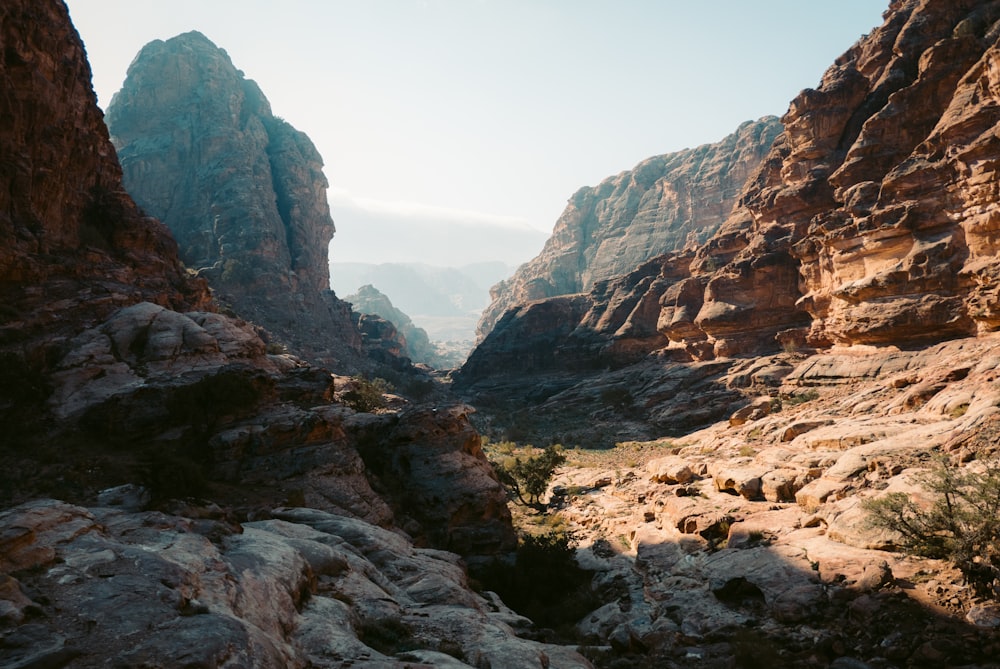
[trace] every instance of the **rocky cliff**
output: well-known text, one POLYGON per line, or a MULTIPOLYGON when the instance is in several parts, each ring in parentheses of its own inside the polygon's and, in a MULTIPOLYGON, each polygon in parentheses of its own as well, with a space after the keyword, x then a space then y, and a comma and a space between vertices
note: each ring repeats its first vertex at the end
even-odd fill
MULTIPOLYGON (((994 155, 1000 153, 995 133, 999 100, 989 77, 998 54, 997 2, 945 2, 893 2, 882 24, 839 58, 816 88, 801 92, 782 119, 783 129, 755 175, 747 183, 732 214, 716 233, 696 249, 666 255, 574 298, 573 313, 531 302, 508 313, 470 358, 459 378, 459 386, 504 387, 504 373, 523 374, 532 366, 516 362, 504 368, 497 361, 533 360, 536 349, 557 352, 544 375, 559 366, 559 360, 591 359, 600 367, 620 368, 651 355, 676 362, 757 355, 778 350, 858 344, 916 345, 992 331, 997 325, 994 306, 998 272, 996 218, 994 155), (546 310, 571 320, 544 321, 546 310)), ((655 417, 662 400, 647 396, 645 413, 655 417)), ((543 381, 548 397, 567 386, 543 381)))
POLYGON ((406 351, 406 355, 416 362, 434 364, 435 352, 426 331, 416 326, 407 314, 395 307, 388 297, 369 283, 360 287, 357 292, 344 298, 348 302, 358 311, 365 314, 375 314, 391 322, 403 337, 403 346, 406 351))
POLYGON ((994 330, 997 325, 992 308, 997 272, 995 219, 998 205, 989 184, 995 182, 997 98, 991 72, 998 55, 997 4, 990 2, 893 2, 883 24, 838 59, 816 88, 801 92, 782 120, 785 130, 741 197, 741 206, 711 242, 700 250, 696 267, 703 271, 704 294, 687 305, 698 313, 684 332, 663 328, 667 337, 684 342, 709 341, 717 354, 747 353, 773 341, 776 333, 793 328, 781 338, 811 345, 924 342, 994 330))
POLYGON ((265 327, 278 340, 312 361, 346 370, 362 366, 362 340, 347 306, 329 290, 328 246, 335 230, 326 197, 327 183, 318 151, 306 136, 272 114, 269 103, 257 85, 234 66, 228 55, 199 32, 190 32, 165 41, 154 41, 142 49, 129 68, 127 79, 108 107, 107 121, 122 164, 125 186, 141 207, 167 224, 178 241, 183 262, 209 280, 220 300, 245 317, 265 327))
POLYGON ((144 300, 179 309, 202 308, 210 301, 205 282, 189 280, 177 258, 177 248, 167 229, 157 220, 144 216, 122 188, 120 169, 90 83, 91 74, 82 46, 61 5, 13 2, 0 7, 0 29, 5 52, 0 78, 4 94, 0 100, 0 151, 4 157, 0 173, 0 403, 0 419, 10 440, 17 441, 19 428, 35 424, 41 417, 28 406, 43 398, 48 388, 42 377, 64 351, 68 338, 81 329, 97 323, 119 308, 144 300))
POLYGON ((631 170, 605 180, 597 186, 581 188, 572 197, 540 254, 491 290, 492 304, 485 310, 477 329, 482 339, 509 308, 537 299, 588 291, 598 281, 626 273, 643 262, 661 254, 701 244, 717 230, 731 212, 745 181, 755 172, 782 126, 776 117, 767 117, 742 124, 736 131, 717 143, 646 159, 631 170))

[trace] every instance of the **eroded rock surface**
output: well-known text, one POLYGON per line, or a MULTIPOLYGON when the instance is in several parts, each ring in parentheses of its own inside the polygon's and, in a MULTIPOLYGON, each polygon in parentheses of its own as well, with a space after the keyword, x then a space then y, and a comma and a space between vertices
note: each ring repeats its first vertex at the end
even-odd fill
POLYGON ((270 519, 235 524, 218 510, 204 509, 197 519, 157 512, 137 513, 111 508, 84 508, 53 500, 37 500, 0 513, 0 571, 8 575, 0 589, 1 663, 5 666, 104 666, 109 659, 125 665, 297 667, 469 667, 583 669, 592 665, 572 650, 518 638, 516 631, 529 623, 492 598, 472 593, 457 554, 415 547, 401 535, 360 521, 311 509, 278 508, 270 519))
POLYGON ((143 48, 131 65, 125 82, 108 107, 107 121, 121 160, 125 186, 142 208, 168 225, 178 241, 182 261, 210 281, 220 299, 242 316, 264 326, 280 342, 312 362, 340 369, 365 368, 362 339, 349 305, 335 297, 329 287, 328 247, 335 230, 326 197, 328 183, 322 171, 323 160, 308 137, 272 114, 268 101, 255 82, 236 69, 226 52, 196 31, 164 41, 156 40, 143 48))
POLYGON ((934 498, 920 477, 943 455, 954 466, 976 466, 997 456, 1000 342, 995 334, 908 351, 853 346, 812 356, 784 354, 791 370, 774 390, 769 410, 738 422, 725 421, 670 439, 625 444, 600 454, 570 450, 553 483, 555 511, 582 540, 579 561, 596 571, 595 584, 608 603, 579 622, 579 631, 595 640, 609 640, 619 657, 637 667, 706 667, 757 663, 764 656, 778 666, 915 666, 933 662, 953 666, 991 666, 999 634, 990 610, 951 564, 892 552, 900 538, 891 531, 870 527, 861 501, 900 491, 922 504, 934 498))
POLYGON ((507 310, 533 300, 588 291, 596 282, 629 272, 643 262, 664 253, 694 247, 706 241, 731 212, 746 179, 755 172, 781 127, 776 117, 768 117, 742 124, 735 132, 719 142, 647 159, 632 169, 607 179, 595 187, 580 188, 571 198, 540 255, 521 266, 513 276, 491 288, 492 304, 485 310, 477 328, 480 338, 485 337, 507 310))
MULTIPOLYGON (((834 345, 920 345, 993 331, 997 268, 995 226, 997 199, 993 193, 998 98, 990 79, 1000 37, 998 6, 991 2, 936 2, 894 1, 881 24, 840 57, 817 86, 798 95, 781 121, 783 128, 757 172, 746 182, 733 213, 709 239, 692 250, 673 252, 569 297, 543 299, 546 292, 523 295, 470 356, 457 379, 459 390, 488 407, 516 380, 551 399, 571 385, 552 372, 563 361, 571 369, 584 359, 614 376, 593 375, 577 386, 576 398, 587 396, 584 389, 613 381, 644 402, 633 404, 635 422, 654 423, 668 408, 647 389, 648 369, 721 358, 746 367, 739 359, 788 350, 813 350, 834 345)), ((605 408, 591 402, 590 414, 605 408)))

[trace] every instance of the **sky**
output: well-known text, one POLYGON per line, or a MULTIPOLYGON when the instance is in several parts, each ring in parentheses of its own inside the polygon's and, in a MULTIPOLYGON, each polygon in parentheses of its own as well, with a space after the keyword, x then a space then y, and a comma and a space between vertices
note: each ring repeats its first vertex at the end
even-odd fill
MULTIPOLYGON (((457 225, 517 231, 529 246, 507 262, 521 262, 535 255, 574 191, 630 168, 648 157, 720 140, 742 122, 769 114, 782 115, 800 89, 817 86, 825 69, 859 38, 880 24, 886 0, 399 0, 66 0, 87 49, 100 105, 105 108, 124 80, 129 63, 145 43, 197 29, 227 51, 236 66, 260 85, 274 113, 309 135, 324 158, 333 216, 338 230, 330 253, 336 259, 338 241, 353 239, 352 225, 369 225, 374 216, 412 227, 457 225)), ((392 251, 400 259, 417 250, 407 241, 392 251)), ((382 240, 391 249, 392 233, 382 240)))

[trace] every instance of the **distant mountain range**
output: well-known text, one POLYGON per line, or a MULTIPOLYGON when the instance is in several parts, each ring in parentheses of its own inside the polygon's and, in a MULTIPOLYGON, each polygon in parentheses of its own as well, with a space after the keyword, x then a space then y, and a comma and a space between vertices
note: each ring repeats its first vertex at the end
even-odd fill
POLYGON ((410 316, 417 325, 426 330, 431 339, 437 341, 458 340, 471 342, 474 338, 475 325, 482 311, 490 302, 489 290, 494 285, 511 274, 516 268, 512 265, 499 261, 474 263, 456 267, 442 267, 416 263, 331 263, 331 285, 338 296, 355 294, 362 286, 371 285, 390 298, 395 306, 410 316))

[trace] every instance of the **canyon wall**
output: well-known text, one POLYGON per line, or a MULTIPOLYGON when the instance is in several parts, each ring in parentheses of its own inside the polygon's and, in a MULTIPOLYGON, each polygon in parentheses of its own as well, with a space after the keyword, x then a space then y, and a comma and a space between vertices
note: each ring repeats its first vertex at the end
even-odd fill
POLYGON ((107 121, 122 164, 125 186, 142 208, 168 225, 178 241, 182 261, 210 282, 219 300, 241 315, 265 327, 275 339, 311 361, 346 371, 365 367, 361 338, 348 305, 334 296, 329 287, 328 247, 335 230, 326 197, 328 183, 322 171, 322 159, 307 136, 272 114, 269 103, 258 86, 235 67, 227 54, 199 32, 189 32, 165 41, 157 40, 145 46, 130 66, 127 79, 108 107, 107 121))
MULTIPOLYGON (((573 297, 570 313, 564 297, 515 305, 477 348, 457 377, 458 388, 487 403, 496 392, 510 393, 509 381, 545 389, 541 397, 553 397, 581 380, 553 383, 552 378, 577 360, 589 359, 593 369, 607 370, 659 359, 673 365, 853 344, 913 346, 994 331, 998 325, 998 177, 1000 93, 994 72, 1000 62, 1000 2, 893 1, 882 24, 843 54, 825 74, 817 88, 801 91, 781 120, 784 129, 745 186, 729 218, 701 245, 654 259, 621 276, 593 284, 589 291, 573 297), (545 349, 556 352, 539 358, 534 352, 545 349)), ((647 416, 657 416, 662 399, 650 396, 644 410, 647 416)))
POLYGON ((491 289, 492 302, 484 312, 477 329, 480 337, 485 337, 507 309, 537 299, 588 291, 598 281, 628 272, 641 263, 660 254, 697 246, 709 238, 728 217, 747 178, 755 171, 782 127, 776 117, 767 117, 744 124, 719 142, 647 159, 631 169, 603 181, 595 187, 583 187, 572 196, 541 253, 491 289))
POLYGON ((1000 9, 996 2, 909 2, 893 2, 882 25, 851 48, 826 72, 819 86, 797 95, 782 121, 785 128, 758 174, 748 183, 738 210, 700 253, 695 266, 703 271, 704 292, 692 332, 663 328, 669 338, 686 343, 702 338, 720 355, 750 353, 779 339, 814 346, 893 343, 910 345, 995 330, 997 216, 996 175, 998 100, 993 71, 997 65, 1000 9))
POLYGON ((0 150, 5 158, 0 169, 0 286, 4 307, 0 312, 0 346, 32 349, 31 337, 43 330, 92 322, 117 308, 143 299, 177 307, 203 306, 209 298, 203 282, 189 281, 177 259, 177 248, 167 229, 159 222, 143 215, 121 187, 121 170, 91 86, 91 72, 75 30, 50 3, 28 8, 28 3, 6 3, 0 9, 0 27, 5 53, 0 79, 4 94, 0 102, 0 150))

